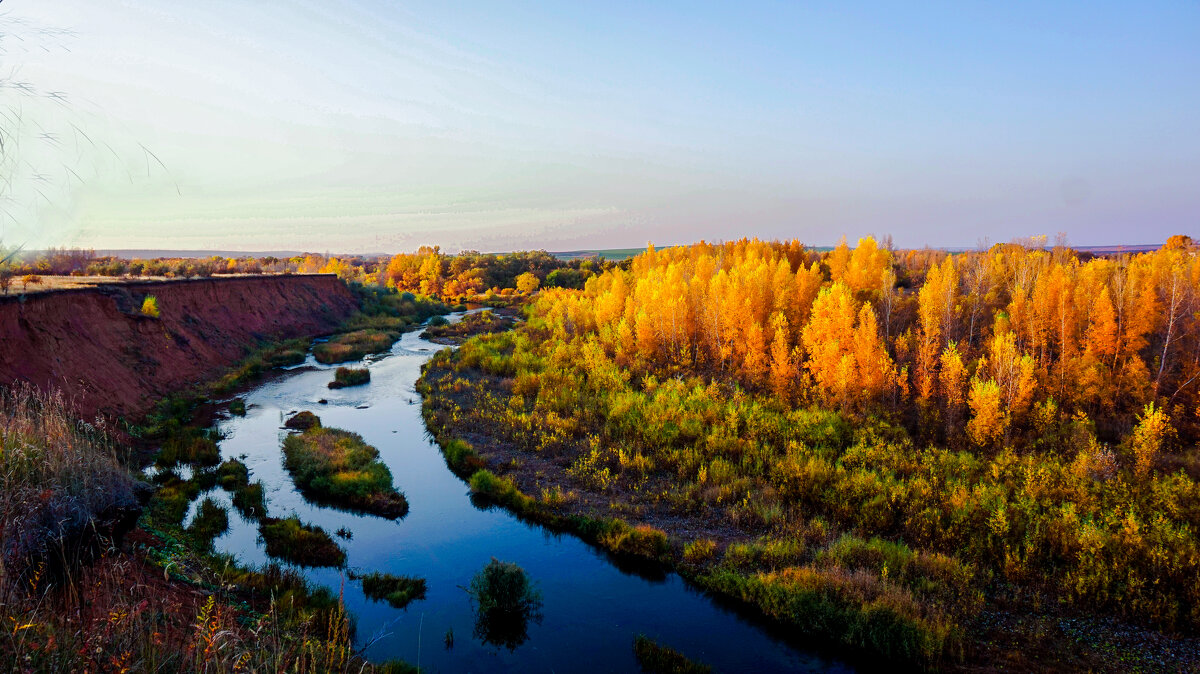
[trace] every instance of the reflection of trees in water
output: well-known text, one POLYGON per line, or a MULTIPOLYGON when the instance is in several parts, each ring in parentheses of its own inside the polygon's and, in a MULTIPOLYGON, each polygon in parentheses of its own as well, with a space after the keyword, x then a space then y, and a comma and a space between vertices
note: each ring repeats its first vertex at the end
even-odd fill
POLYGON ((533 585, 525 571, 518 565, 493 558, 483 569, 474 576, 468 589, 477 613, 473 635, 485 644, 514 650, 528 639, 528 626, 530 622, 541 624, 542 595, 533 585))

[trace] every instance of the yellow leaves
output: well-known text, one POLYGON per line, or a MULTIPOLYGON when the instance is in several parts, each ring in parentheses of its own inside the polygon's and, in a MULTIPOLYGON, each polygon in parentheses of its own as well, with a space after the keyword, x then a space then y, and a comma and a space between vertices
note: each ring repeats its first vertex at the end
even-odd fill
POLYGON ((990 446, 999 442, 1007 433, 1010 419, 1004 406, 999 385, 994 381, 988 380, 972 379, 969 400, 972 418, 967 425, 967 433, 972 442, 979 446, 990 446))
POLYGON ((857 385, 865 399, 877 397, 890 387, 895 379, 895 369, 892 361, 879 337, 878 327, 874 311, 869 304, 863 304, 859 311, 857 325, 854 330, 853 341, 854 358, 857 369, 857 385))
POLYGON ((857 245, 851 254, 845 273, 845 281, 853 292, 876 292, 881 289, 885 273, 889 271, 891 266, 891 255, 887 250, 879 249, 874 237, 866 237, 858 240, 857 245))
POLYGON ((828 400, 843 406, 864 403, 877 397, 894 383, 895 377, 894 365, 878 335, 878 327, 873 310, 866 304, 857 309, 848 285, 839 282, 821 291, 813 305, 812 318, 802 331, 802 340, 809 357, 806 366, 813 375, 816 383, 828 400))
MULTIPOLYGON (((987 362, 987 370, 997 385, 1004 405, 1013 414, 1019 416, 1025 413, 1031 404, 1037 383, 1036 374, 1036 365, 1031 357, 1020 352, 1017 347, 1015 334, 1011 332, 1002 332, 994 335, 989 345, 990 357, 987 362)), ((986 369, 981 365, 980 370, 986 369)))
POLYGON ((851 252, 847 244, 845 236, 843 236, 836 247, 829 255, 826 262, 830 270, 830 277, 833 282, 845 281, 845 277, 851 260, 851 252))
POLYGON ((160 318, 160 311, 156 297, 152 295, 147 295, 144 299, 140 310, 141 314, 153 318, 160 318))
POLYGON ((1131 437, 1130 443, 1135 459, 1135 472, 1140 477, 1146 477, 1155 464, 1165 442, 1173 432, 1168 416, 1162 408, 1151 403, 1145 406, 1142 416, 1131 437))
POLYGON ((994 509, 988 519, 988 527, 992 534, 1001 538, 1005 537, 1009 532, 1009 522, 1005 505, 1001 505, 994 509))
POLYGON ((945 340, 949 339, 957 304, 958 280, 953 258, 947 257, 941 265, 931 267, 918 294, 919 340, 917 352, 917 394, 923 400, 929 400, 935 390, 937 358, 945 340))
POLYGON ((773 336, 771 346, 770 369, 770 378, 771 388, 775 395, 785 399, 789 398, 795 376, 795 364, 792 358, 792 349, 790 345, 788 323, 786 318, 782 313, 776 312, 772 317, 773 336))
POLYGON ((954 410, 960 408, 966 401, 966 389, 967 371, 956 342, 951 342, 941 355, 940 360, 939 381, 942 395, 948 409, 954 410))
POLYGON ((752 322, 747 325, 745 339, 746 354, 743 361, 743 373, 747 380, 753 384, 759 384, 766 374, 768 367, 765 339, 762 328, 758 322, 752 322))

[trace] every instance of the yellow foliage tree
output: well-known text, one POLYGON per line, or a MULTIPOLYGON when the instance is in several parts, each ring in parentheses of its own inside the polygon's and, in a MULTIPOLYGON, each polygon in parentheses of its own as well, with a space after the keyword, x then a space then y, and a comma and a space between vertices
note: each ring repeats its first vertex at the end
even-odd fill
POLYGON ((999 386, 995 381, 972 379, 969 400, 972 416, 967 425, 967 435, 973 443, 981 447, 994 445, 1004 437, 1008 430, 1010 419, 1003 402, 999 386))
POLYGON ((1164 443, 1171 432, 1170 419, 1163 409, 1150 402, 1144 409, 1138 424, 1135 428, 1131 437, 1130 445, 1135 459, 1135 473, 1140 477, 1147 476, 1157 461, 1164 443))

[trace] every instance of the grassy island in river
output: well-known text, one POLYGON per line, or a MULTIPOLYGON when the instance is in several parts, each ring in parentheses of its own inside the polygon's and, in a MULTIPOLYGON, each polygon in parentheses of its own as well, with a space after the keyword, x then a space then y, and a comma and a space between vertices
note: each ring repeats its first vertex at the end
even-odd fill
POLYGON ((283 449, 286 467, 300 491, 317 502, 394 519, 402 517, 408 512, 408 504, 403 494, 395 489, 391 472, 380 460, 378 450, 364 442, 360 435, 335 428, 313 427, 299 434, 290 435, 284 440, 283 449))

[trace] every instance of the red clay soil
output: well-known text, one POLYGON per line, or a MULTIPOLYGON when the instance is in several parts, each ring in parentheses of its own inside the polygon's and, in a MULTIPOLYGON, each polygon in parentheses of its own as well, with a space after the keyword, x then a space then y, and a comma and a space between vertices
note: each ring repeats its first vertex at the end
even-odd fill
POLYGON ((63 390, 76 411, 87 420, 96 416, 140 418, 164 395, 213 379, 263 341, 326 334, 358 308, 356 300, 345 285, 333 275, 292 275, 133 283, 0 298, 0 385, 24 380, 40 388, 63 390), (145 296, 155 295, 161 317, 152 318, 139 313, 145 296))

